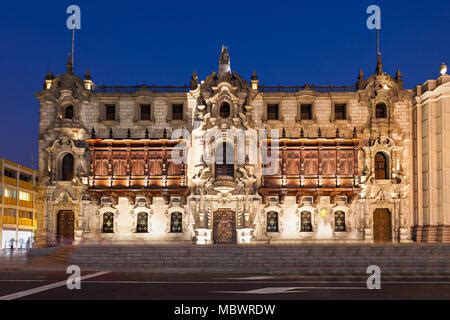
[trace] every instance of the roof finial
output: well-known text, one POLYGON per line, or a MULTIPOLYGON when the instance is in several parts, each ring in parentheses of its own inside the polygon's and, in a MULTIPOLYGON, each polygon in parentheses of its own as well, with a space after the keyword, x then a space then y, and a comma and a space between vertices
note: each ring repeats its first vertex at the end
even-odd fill
POLYGON ((197 87, 199 83, 198 78, 198 76, 195 70, 194 70, 191 76, 190 84, 190 88, 191 90, 195 90, 197 87))
POLYGON ((440 68, 440 73, 443 77, 443 75, 447 75, 447 65, 443 62, 440 68))
POLYGON ((113 139, 113 132, 112 128, 109 129, 109 133, 108 137, 109 139, 113 139))
POLYGON ((149 132, 148 128, 146 128, 145 133, 145 139, 149 139, 149 132))
POLYGON ((396 75, 395 76, 395 80, 401 80, 403 76, 400 70, 401 69, 397 69, 396 75))
POLYGON ((382 75, 383 73, 383 69, 382 58, 381 53, 378 53, 377 57, 376 74, 378 75, 382 75))
POLYGON ((219 64, 219 74, 224 74, 231 73, 230 59, 230 55, 229 54, 228 49, 226 46, 222 45, 221 54, 220 53, 219 64))
POLYGON ((364 80, 364 76, 365 76, 362 67, 359 72, 358 78, 357 78, 359 81, 364 80))

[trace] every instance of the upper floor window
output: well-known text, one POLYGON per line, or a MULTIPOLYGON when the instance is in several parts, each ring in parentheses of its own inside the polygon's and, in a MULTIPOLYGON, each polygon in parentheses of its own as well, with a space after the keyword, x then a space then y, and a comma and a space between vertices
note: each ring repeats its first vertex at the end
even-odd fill
POLYGON ((267 120, 278 120, 280 119, 279 104, 268 104, 267 107, 267 120))
POLYGON ((300 119, 303 120, 311 120, 313 119, 312 104, 302 104, 300 107, 300 119))
POLYGON ((74 115, 74 109, 73 105, 69 105, 65 107, 64 112, 64 118, 67 119, 73 119, 74 115))
POLYGON ((30 175, 25 174, 21 173, 20 172, 19 179, 26 182, 31 182, 32 180, 32 176, 30 175))
POLYGON ((347 119, 347 105, 345 104, 335 104, 334 111, 334 119, 337 120, 343 120, 347 119))
POLYGON ((231 113, 231 109, 229 104, 225 102, 220 106, 220 117, 223 118, 227 118, 229 117, 231 113))
POLYGON ((61 180, 64 181, 70 181, 73 179, 74 169, 74 158, 72 154, 67 154, 63 157, 62 161, 61 170, 61 180))
POLYGON ((31 201, 31 197, 30 193, 21 191, 19 191, 19 200, 26 201, 31 201))
POLYGON ((8 198, 16 198, 17 196, 17 191, 13 189, 6 188, 4 189, 5 191, 4 196, 8 198))
POLYGON ((15 179, 17 178, 17 172, 11 169, 5 168, 4 171, 4 176, 15 179))
POLYGON ((234 177, 234 148, 232 144, 224 141, 222 143, 218 143, 216 147, 215 171, 216 176, 225 176, 234 177))
POLYGON ((106 104, 105 107, 105 120, 110 121, 115 121, 116 119, 116 106, 113 104, 106 104))
POLYGON ((387 108, 386 104, 382 103, 378 103, 376 106, 375 110, 375 114, 376 118, 387 118, 387 108))
POLYGON ((389 179, 389 175, 388 156, 382 152, 378 152, 375 156, 375 179, 389 179))
POLYGON ((140 105, 140 120, 144 120, 148 121, 151 120, 151 105, 147 104, 142 104, 144 105, 140 105))
POLYGON ((183 104, 173 104, 172 107, 172 120, 183 120, 183 104))

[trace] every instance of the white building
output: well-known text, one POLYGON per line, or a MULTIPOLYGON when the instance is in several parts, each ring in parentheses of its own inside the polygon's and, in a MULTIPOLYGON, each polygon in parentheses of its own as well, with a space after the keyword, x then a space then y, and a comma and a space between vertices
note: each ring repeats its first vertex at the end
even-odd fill
POLYGON ((426 90, 414 92, 404 89, 400 71, 393 77, 383 71, 380 55, 374 74, 367 78, 360 72, 355 85, 338 87, 302 86, 260 86, 255 72, 249 83, 231 68, 229 52, 223 47, 219 59, 219 68, 200 82, 197 75, 193 74, 189 86, 95 86, 88 73, 83 80, 75 75, 69 61, 66 73, 56 77, 49 73, 45 79, 44 90, 37 94, 40 104, 40 194, 44 200, 39 223, 40 243, 44 245, 58 241, 79 243, 118 242, 194 242, 200 244, 223 243, 301 243, 307 241, 353 241, 370 242, 449 241, 449 213, 444 206, 450 199, 445 180, 445 162, 428 161, 416 155, 446 157, 445 131, 434 132, 431 128, 423 140, 416 139, 419 126, 424 133, 425 122, 419 122, 416 109, 431 109, 437 102, 440 112, 424 111, 442 124, 446 113, 450 112, 449 76, 443 75, 426 90), (431 189, 424 182, 424 167, 440 182, 431 189), (431 142, 437 149, 424 149, 431 142), (436 205, 429 205, 428 194, 436 205))

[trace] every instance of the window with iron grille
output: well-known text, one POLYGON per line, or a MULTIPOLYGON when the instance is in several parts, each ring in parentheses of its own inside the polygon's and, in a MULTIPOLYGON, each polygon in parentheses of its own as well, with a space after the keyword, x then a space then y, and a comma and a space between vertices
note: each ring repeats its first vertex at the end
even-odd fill
POLYGON ((269 211, 267 214, 267 232, 278 232, 278 212, 274 211, 269 211))
POLYGON ((116 108, 114 104, 108 104, 104 106, 106 107, 105 108, 106 114, 105 119, 109 121, 115 121, 116 119, 116 108))
POLYGON ((277 104, 268 104, 267 107, 267 120, 279 120, 280 118, 279 109, 279 105, 277 104))
POLYGON ((183 104, 173 104, 172 107, 172 120, 183 120, 183 104))
POLYGON ((346 231, 345 218, 345 212, 341 211, 336 211, 335 214, 335 231, 340 232, 344 232, 346 231))
POLYGON ((304 232, 312 232, 312 225, 311 212, 307 211, 302 211, 301 214, 301 231, 304 232))
POLYGON ((312 120, 313 118, 312 108, 312 104, 302 104, 300 108, 301 108, 301 115, 300 113, 301 120, 312 120))
POLYGON ((151 120, 151 105, 147 104, 143 104, 145 105, 141 105, 140 108, 141 113, 140 116, 140 120, 144 120, 149 121, 151 120))
POLYGON ((137 216, 137 225, 136 232, 139 233, 147 233, 148 231, 148 213, 144 212, 140 212, 137 216))
POLYGON ((336 104, 335 107, 335 111, 334 109, 335 115, 335 120, 344 120, 347 118, 346 115, 346 111, 347 105, 345 104, 336 104))
POLYGON ((171 232, 174 233, 181 233, 182 231, 182 213, 180 212, 172 212, 171 215, 171 232))
POLYGON ((114 214, 111 212, 107 212, 103 214, 103 225, 102 229, 103 233, 113 233, 114 225, 114 214))

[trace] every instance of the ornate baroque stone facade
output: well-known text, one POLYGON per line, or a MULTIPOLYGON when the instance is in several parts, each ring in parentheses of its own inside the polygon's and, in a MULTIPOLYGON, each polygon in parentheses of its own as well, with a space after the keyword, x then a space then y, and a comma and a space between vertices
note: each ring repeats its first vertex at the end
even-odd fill
POLYGON ((42 246, 59 242, 91 243, 106 242, 193 242, 198 244, 227 243, 299 243, 311 241, 370 242, 448 241, 449 211, 445 209, 450 196, 444 172, 448 164, 450 145, 445 144, 445 117, 450 111, 448 76, 444 75, 427 90, 404 90, 400 71, 393 78, 383 71, 381 57, 377 61, 376 72, 367 79, 361 70, 355 86, 341 87, 297 86, 260 86, 255 72, 249 83, 232 70, 228 50, 222 47, 218 69, 201 82, 194 72, 189 86, 96 87, 88 73, 83 80, 75 75, 69 61, 66 73, 59 76, 46 75, 43 91, 37 94, 40 104, 39 168, 41 176, 39 194, 42 199, 38 241, 42 246), (430 189, 423 183, 427 171, 442 184, 430 189), (440 124, 436 133, 423 119, 435 119, 440 124), (425 155, 433 156, 431 152, 445 161, 426 161, 425 155), (435 103, 439 104, 439 112, 432 111, 435 103), (425 151, 425 145, 434 147, 425 151))

